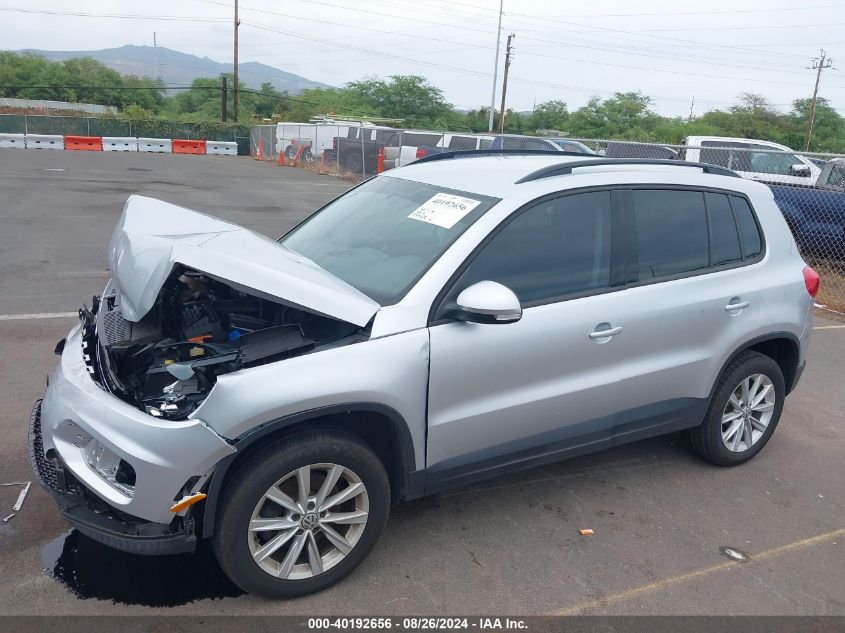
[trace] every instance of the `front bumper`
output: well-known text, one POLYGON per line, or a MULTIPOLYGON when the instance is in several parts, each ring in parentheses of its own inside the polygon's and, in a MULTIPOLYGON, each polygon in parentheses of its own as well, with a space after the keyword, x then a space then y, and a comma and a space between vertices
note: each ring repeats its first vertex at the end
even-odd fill
MULTIPOLYGON (((57 464, 73 478, 85 492, 85 496, 131 518, 160 525, 156 529, 167 531, 175 516, 168 509, 182 493, 188 480, 202 481, 220 460, 235 452, 234 448, 200 420, 173 421, 157 420, 106 391, 91 378, 83 356, 81 327, 77 325, 67 338, 59 364, 49 377, 48 386, 40 406, 38 441, 32 437, 33 465, 57 464), (109 482, 91 467, 83 449, 91 439, 132 466, 135 473, 135 482, 130 494, 109 482)), ((91 355, 97 351, 88 349, 84 352, 91 355)))
POLYGON ((195 523, 191 517, 174 517, 169 526, 136 519, 113 509, 88 491, 67 471, 59 458, 48 459, 44 453, 41 426, 41 399, 32 408, 29 425, 29 455, 35 477, 45 490, 53 496, 64 519, 71 525, 90 538, 111 547, 134 554, 153 555, 166 555, 193 552, 196 546, 195 523))

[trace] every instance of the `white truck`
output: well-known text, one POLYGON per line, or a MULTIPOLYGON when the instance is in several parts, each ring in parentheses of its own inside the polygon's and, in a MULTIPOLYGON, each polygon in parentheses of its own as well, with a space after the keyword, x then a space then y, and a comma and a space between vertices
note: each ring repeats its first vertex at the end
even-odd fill
POLYGON ((806 157, 796 153, 788 147, 777 143, 761 140, 730 137, 702 136, 691 136, 684 139, 681 158, 688 161, 708 163, 729 168, 746 178, 772 184, 783 185, 814 186, 822 169, 806 157))

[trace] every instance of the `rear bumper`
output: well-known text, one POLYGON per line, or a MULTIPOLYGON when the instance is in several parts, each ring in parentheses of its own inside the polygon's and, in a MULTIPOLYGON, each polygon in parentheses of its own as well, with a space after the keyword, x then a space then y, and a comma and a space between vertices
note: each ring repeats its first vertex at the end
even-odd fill
POLYGON ((44 452, 41 424, 41 399, 33 405, 29 423, 29 454, 35 478, 54 499, 63 518, 72 526, 94 540, 113 548, 134 554, 151 555, 164 555, 193 552, 197 542, 193 519, 189 517, 174 517, 170 524, 155 523, 131 517, 109 506, 86 488, 66 468, 59 457, 48 459, 44 452))

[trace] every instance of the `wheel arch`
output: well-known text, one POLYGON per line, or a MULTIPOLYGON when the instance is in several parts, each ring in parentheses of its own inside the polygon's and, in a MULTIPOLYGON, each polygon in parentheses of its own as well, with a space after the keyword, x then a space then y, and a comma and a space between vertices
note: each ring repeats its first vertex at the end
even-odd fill
POLYGON ((783 331, 768 334, 750 339, 736 347, 723 364, 715 378, 711 387, 710 398, 712 398, 718 380, 728 366, 742 353, 746 351, 755 351, 771 358, 778 364, 783 374, 786 394, 790 393, 796 382, 799 374, 800 344, 798 337, 790 332, 783 331))
POLYGON ((203 505, 201 536, 208 539, 214 532, 219 500, 227 479, 238 463, 270 442, 280 440, 304 428, 337 429, 354 435, 368 445, 382 461, 390 479, 392 500, 396 502, 422 496, 425 484, 424 470, 416 470, 414 447, 412 437, 406 421, 394 408, 378 403, 364 402, 322 407, 273 420, 252 429, 234 440, 233 444, 237 452, 225 458, 216 467, 205 488, 207 496, 203 505))

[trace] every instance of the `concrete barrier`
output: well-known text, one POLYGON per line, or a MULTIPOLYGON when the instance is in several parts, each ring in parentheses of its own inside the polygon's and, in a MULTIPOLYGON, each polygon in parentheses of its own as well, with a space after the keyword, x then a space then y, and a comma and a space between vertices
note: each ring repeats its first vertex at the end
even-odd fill
POLYGON ((236 142, 210 141, 206 141, 206 153, 210 155, 229 155, 236 156, 238 148, 236 142))
POLYGON ((0 148, 10 148, 25 149, 25 135, 23 134, 0 133, 0 148))
POLYGON ((102 137, 102 151, 114 151, 137 152, 139 151, 139 143, 137 138, 131 137, 102 137))
POLYGON ((138 138, 137 141, 138 152, 165 153, 172 153, 172 143, 171 139, 143 138, 138 138))
POLYGON ((64 150, 64 137, 60 135, 41 135, 27 134, 25 138, 25 144, 27 149, 47 149, 64 150))

